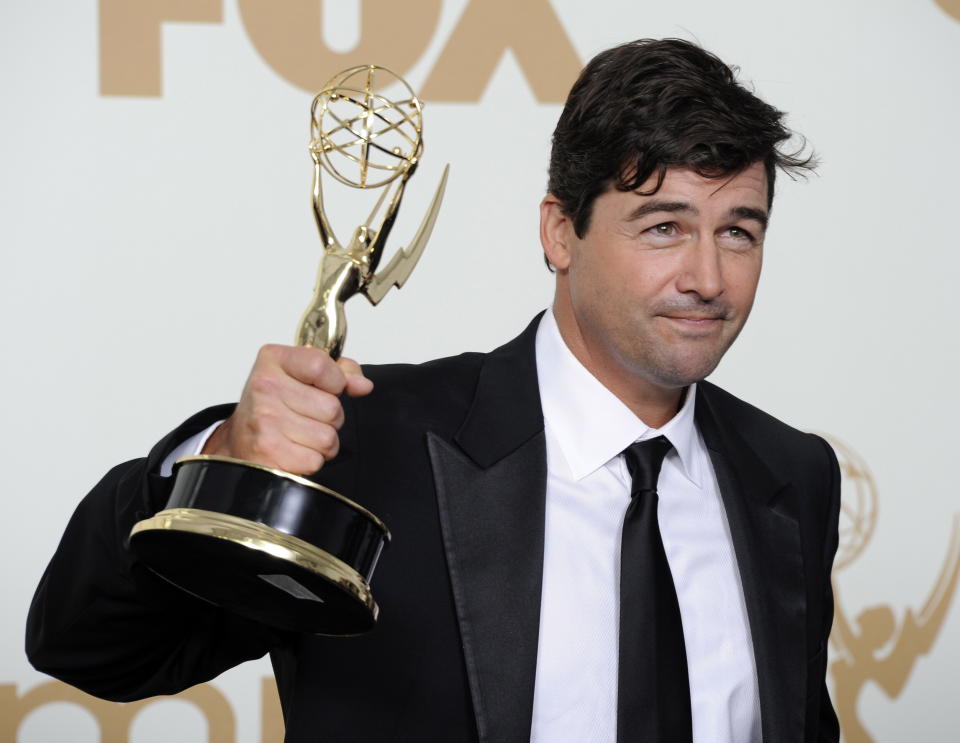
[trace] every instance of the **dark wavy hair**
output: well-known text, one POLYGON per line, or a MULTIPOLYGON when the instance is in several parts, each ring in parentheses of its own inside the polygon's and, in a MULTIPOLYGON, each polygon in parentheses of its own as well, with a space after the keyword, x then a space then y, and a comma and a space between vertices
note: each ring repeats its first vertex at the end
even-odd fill
POLYGON ((649 195, 659 190, 669 166, 689 167, 702 176, 719 178, 731 176, 760 161, 764 162, 771 205, 777 167, 793 176, 815 168, 815 156, 805 154, 805 140, 792 152, 783 152, 779 146, 794 137, 782 122, 785 114, 766 103, 737 82, 735 69, 695 44, 679 39, 641 39, 601 52, 584 68, 571 90, 553 135, 548 191, 559 199, 578 236, 582 237, 588 229, 594 200, 611 186, 623 191, 636 190, 655 173, 659 176, 649 195))

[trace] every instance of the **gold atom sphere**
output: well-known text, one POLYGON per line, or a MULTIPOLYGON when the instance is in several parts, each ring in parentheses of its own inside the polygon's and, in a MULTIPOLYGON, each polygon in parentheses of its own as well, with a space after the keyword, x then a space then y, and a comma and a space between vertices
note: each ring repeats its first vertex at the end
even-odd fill
POLYGON ((322 165, 338 181, 358 188, 374 188, 388 184, 416 163, 422 151, 422 104, 405 80, 388 69, 373 65, 365 65, 348 69, 333 77, 314 99, 311 109, 311 150, 318 155, 322 165), (400 98, 396 100, 389 98, 381 91, 399 88, 400 98))

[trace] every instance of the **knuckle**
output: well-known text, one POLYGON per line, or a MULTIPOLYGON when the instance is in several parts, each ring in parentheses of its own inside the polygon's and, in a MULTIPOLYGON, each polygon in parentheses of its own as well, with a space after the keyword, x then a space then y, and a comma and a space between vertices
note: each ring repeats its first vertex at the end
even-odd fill
POLYGON ((329 394, 325 394, 317 401, 317 411, 319 419, 327 423, 331 423, 337 420, 342 413, 342 407, 340 401, 335 397, 329 394))
POLYGON ((328 356, 324 355, 322 370, 318 375, 317 379, 321 382, 321 388, 335 395, 339 395, 343 390, 346 384, 346 377, 341 367, 328 356))
POLYGON ((324 455, 318 452, 305 452, 291 459, 289 466, 284 468, 295 473, 306 474, 311 474, 320 470, 326 461, 324 455))
POLYGON ((327 361, 324 356, 316 355, 312 355, 308 363, 308 367, 311 378, 318 381, 322 379, 326 370, 327 365, 327 361))
POLYGON ((334 437, 332 442, 326 453, 327 459, 331 459, 337 456, 339 452, 339 437, 334 437))
POLYGON ((320 384, 321 388, 334 394, 339 394, 345 384, 345 378, 340 368, 325 354, 322 358, 317 360, 316 378, 320 384))
POLYGON ((266 397, 275 395, 278 389, 278 385, 277 381, 273 376, 266 374, 255 374, 250 377, 248 388, 253 395, 266 397))
POLYGON ((259 361, 271 361, 277 359, 282 352, 283 346, 276 344, 265 344, 258 350, 257 359, 259 361))
POLYGON ((320 450, 329 452, 338 449, 339 438, 335 430, 329 426, 324 426, 317 431, 316 441, 320 450))
POLYGON ((335 367, 332 382, 332 392, 336 395, 340 395, 346 387, 347 383, 347 377, 339 367, 335 367))
POLYGON ((269 407, 265 405, 254 405, 252 409, 249 424, 249 428, 254 435, 262 437, 268 435, 278 427, 279 423, 279 416, 269 407))

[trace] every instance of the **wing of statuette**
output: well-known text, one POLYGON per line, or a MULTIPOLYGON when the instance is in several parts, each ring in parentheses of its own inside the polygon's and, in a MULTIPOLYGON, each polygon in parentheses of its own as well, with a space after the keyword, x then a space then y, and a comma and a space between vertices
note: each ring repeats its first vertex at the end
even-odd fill
POLYGON ((444 169, 440 182, 426 214, 408 247, 399 249, 387 265, 376 273, 362 290, 372 305, 377 305, 394 285, 400 289, 409 277, 421 256, 431 235, 445 191, 449 169, 449 164, 444 169))

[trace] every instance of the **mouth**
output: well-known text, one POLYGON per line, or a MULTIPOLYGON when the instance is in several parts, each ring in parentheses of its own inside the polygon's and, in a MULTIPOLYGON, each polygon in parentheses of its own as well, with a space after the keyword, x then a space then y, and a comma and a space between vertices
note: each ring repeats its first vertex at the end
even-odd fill
POLYGON ((696 335, 701 334, 705 335, 714 332, 721 327, 724 321, 723 317, 713 315, 709 316, 697 315, 661 315, 662 318, 670 322, 671 325, 687 334, 692 334, 696 335))

